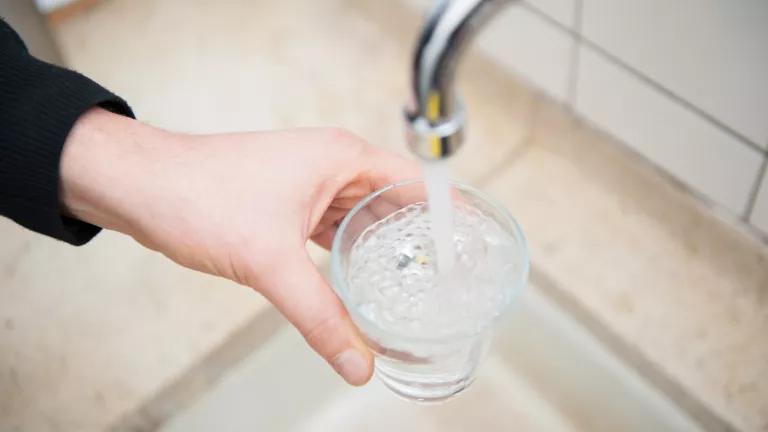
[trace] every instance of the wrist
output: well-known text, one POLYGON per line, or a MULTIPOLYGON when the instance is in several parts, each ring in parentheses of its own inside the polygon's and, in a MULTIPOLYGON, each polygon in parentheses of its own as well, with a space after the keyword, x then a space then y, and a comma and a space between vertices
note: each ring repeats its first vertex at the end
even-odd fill
POLYGON ((129 118, 98 108, 93 108, 79 117, 68 136, 63 148, 60 163, 60 203, 64 214, 101 227, 130 234, 136 218, 135 211, 142 207, 141 192, 147 180, 147 170, 156 154, 163 136, 169 134, 129 118))

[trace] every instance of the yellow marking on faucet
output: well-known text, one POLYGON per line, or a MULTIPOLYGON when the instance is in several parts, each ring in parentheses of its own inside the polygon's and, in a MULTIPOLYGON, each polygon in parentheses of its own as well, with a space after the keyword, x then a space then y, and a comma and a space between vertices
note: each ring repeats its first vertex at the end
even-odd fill
MULTIPOLYGON (((427 109, 427 118, 430 122, 437 121, 440 116, 441 99, 439 92, 431 91, 428 98, 427 109)), ((438 158, 441 154, 441 141, 439 136, 432 136, 430 139, 430 151, 433 157, 438 158)))

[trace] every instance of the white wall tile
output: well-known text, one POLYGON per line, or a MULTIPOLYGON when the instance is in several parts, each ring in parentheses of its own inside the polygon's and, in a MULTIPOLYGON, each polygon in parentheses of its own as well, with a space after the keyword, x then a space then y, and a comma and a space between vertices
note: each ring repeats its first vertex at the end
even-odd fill
POLYGON ((755 205, 750 220, 751 224, 760 229, 765 233, 768 234, 768 174, 763 177, 755 205))
POLYGON ((565 100, 567 94, 571 53, 574 46, 573 38, 550 22, 519 5, 512 4, 491 21, 489 25, 481 31, 476 42, 485 53, 505 67, 517 73, 558 100, 565 100))
POLYGON ((617 137, 691 187, 740 215, 744 211, 763 156, 757 151, 745 145, 675 102, 589 48, 581 47, 578 85, 577 110, 588 119, 617 137))
POLYGON ((584 36, 672 91, 760 145, 768 145, 768 39, 768 0, 584 0, 582 25, 584 36))
POLYGON ((562 24, 570 28, 571 28, 574 21, 575 5, 576 0, 526 0, 526 3, 528 3, 545 14, 562 24))

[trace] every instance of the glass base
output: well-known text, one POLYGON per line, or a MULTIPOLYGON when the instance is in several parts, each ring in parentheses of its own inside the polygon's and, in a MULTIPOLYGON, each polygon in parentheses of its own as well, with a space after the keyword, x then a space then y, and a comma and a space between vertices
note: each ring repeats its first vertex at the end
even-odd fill
POLYGON ((409 401, 413 401, 427 404, 443 402, 455 397, 468 387, 475 378, 471 376, 458 377, 444 376, 421 376, 410 373, 402 372, 395 369, 377 365, 375 369, 377 378, 397 395, 409 401))

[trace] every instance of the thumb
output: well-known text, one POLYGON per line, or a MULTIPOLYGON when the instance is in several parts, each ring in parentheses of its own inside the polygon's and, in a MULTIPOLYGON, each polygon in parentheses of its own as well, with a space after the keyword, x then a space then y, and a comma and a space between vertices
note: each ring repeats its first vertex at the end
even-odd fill
POLYGON ((299 261, 272 271, 267 278, 262 278, 265 284, 261 292, 301 333, 309 345, 333 367, 350 385, 364 385, 371 377, 373 370, 373 356, 363 341, 343 305, 313 263, 306 252, 284 256, 300 256, 299 261))

